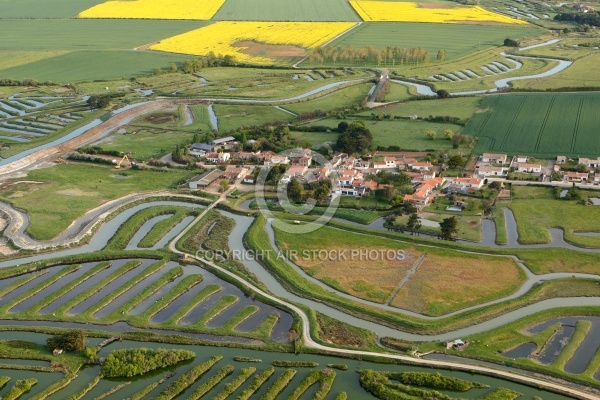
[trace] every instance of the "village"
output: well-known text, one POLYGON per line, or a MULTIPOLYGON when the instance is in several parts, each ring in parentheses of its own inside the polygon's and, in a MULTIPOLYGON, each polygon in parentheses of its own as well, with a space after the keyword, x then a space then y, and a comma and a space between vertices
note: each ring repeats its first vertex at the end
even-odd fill
MULTIPOLYGON (((362 198, 372 195, 375 191, 394 186, 394 177, 402 176, 410 181, 410 188, 404 185, 403 204, 415 206, 418 211, 435 202, 435 197, 456 195, 467 196, 475 195, 492 182, 497 182, 498 189, 503 189, 505 183, 520 184, 534 183, 552 186, 568 187, 574 185, 592 187, 600 184, 600 174, 595 171, 600 165, 600 158, 595 159, 583 158, 575 159, 559 156, 554 160, 539 160, 524 155, 510 156, 506 154, 485 153, 480 156, 474 156, 460 169, 450 169, 448 159, 434 163, 426 152, 410 152, 374 151, 362 158, 343 153, 335 153, 325 162, 317 162, 315 158, 320 155, 309 149, 293 149, 280 154, 270 151, 244 151, 234 137, 230 136, 201 143, 194 143, 189 148, 189 154, 198 157, 197 166, 205 169, 203 173, 194 177, 185 184, 190 189, 201 189, 216 192, 223 191, 224 186, 238 182, 249 185, 256 184, 261 169, 269 170, 278 165, 282 171, 276 184, 285 185, 296 179, 302 186, 325 180, 332 181, 332 195, 362 198), (392 179, 377 179, 384 176, 392 179), (448 171, 458 171, 454 175, 448 171)), ((465 202, 458 201, 446 207, 448 211, 462 211, 465 202)))

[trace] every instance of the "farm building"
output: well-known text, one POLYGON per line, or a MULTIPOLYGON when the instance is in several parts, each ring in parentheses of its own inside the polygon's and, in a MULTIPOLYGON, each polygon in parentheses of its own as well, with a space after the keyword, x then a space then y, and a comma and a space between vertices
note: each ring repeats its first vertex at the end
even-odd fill
POLYGON ((222 176, 223 172, 217 169, 204 173, 193 178, 188 182, 188 187, 191 189, 197 189, 200 187, 204 187, 208 186, 222 176))

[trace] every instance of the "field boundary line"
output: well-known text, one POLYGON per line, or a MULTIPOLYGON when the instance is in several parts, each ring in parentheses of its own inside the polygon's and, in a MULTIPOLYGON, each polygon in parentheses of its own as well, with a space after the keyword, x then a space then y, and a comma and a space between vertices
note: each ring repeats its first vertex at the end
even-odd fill
POLYGON ((573 154, 575 148, 576 140, 579 128, 583 106, 585 99, 585 97, 581 97, 579 104, 579 106, 575 125, 573 133, 573 136, 570 150, 573 154))
POLYGON ((500 99, 500 96, 496 96, 495 99, 495 100, 491 106, 490 104, 490 109, 483 121, 476 130, 481 131, 482 131, 485 126, 486 126, 490 118, 493 113, 493 109, 498 103, 500 99))
POLYGON ((546 125, 552 110, 557 96, 553 96, 550 104, 547 110, 541 127, 540 128, 534 149, 535 152, 539 151, 539 147, 545 130, 546 125))
POLYGON ((514 115, 508 128, 502 140, 499 150, 501 149, 504 150, 505 148, 506 142, 508 139, 510 135, 516 121, 518 117, 527 98, 526 94, 521 101, 517 110, 514 115))

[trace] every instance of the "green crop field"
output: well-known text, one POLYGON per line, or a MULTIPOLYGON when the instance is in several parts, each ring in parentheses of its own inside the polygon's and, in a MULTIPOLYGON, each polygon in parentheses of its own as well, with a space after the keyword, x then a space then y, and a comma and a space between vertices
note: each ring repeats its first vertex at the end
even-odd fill
POLYGON ((410 47, 422 47, 428 51, 432 59, 434 60, 438 50, 445 49, 449 59, 457 58, 486 47, 501 45, 505 37, 519 38, 542 34, 541 29, 535 27, 519 26, 506 27, 475 25, 416 23, 371 22, 364 23, 331 43, 335 46, 346 46, 350 45, 355 48, 370 46, 377 48, 389 46, 410 47))
POLYGON ((533 156, 552 158, 557 155, 576 156, 596 156, 600 151, 600 143, 595 139, 597 128, 600 123, 600 117, 596 111, 600 105, 600 95, 596 93, 568 94, 528 94, 498 95, 486 97, 481 105, 482 112, 475 113, 469 124, 465 127, 464 132, 480 138, 473 152, 480 154, 487 151, 504 152, 511 154, 524 153, 533 156))
POLYGON ((64 82, 104 79, 115 79, 140 74, 149 74, 156 67, 165 68, 170 62, 179 62, 192 57, 188 56, 146 51, 135 51, 134 48, 205 25, 204 22, 190 21, 76 20, 72 19, 52 20, 30 19, 1 20, 0 35, 3 39, 0 43, 0 77, 18 79, 28 78, 64 82), (19 61, 13 62, 10 57, 18 51, 19 61))
POLYGON ((68 50, 72 51, 81 50, 101 50, 132 49, 138 46, 142 46, 159 40, 199 28, 208 23, 200 21, 167 21, 145 20, 84 20, 70 19, 58 20, 26 19, 24 20, 2 20, 0 27, 0 35, 3 39, 0 43, 0 50, 68 50))
POLYGON ((35 79, 40 81, 73 82, 95 80, 108 80, 126 78, 136 75, 141 75, 151 74, 156 67, 167 68, 170 63, 178 63, 191 57, 183 55, 177 55, 164 53, 144 52, 139 52, 132 50, 119 50, 117 51, 77 51, 41 60, 28 64, 0 70, 0 77, 15 79, 35 79))
POLYGON ((215 20, 240 20, 263 21, 360 21, 360 18, 346 0, 305 0, 300 2, 292 0, 227 0, 212 19, 215 20))
POLYGON ((0 0, 1 12, 0 19, 23 18, 63 18, 74 17, 80 12, 99 3, 103 3, 103 0, 47 0, 0 0))

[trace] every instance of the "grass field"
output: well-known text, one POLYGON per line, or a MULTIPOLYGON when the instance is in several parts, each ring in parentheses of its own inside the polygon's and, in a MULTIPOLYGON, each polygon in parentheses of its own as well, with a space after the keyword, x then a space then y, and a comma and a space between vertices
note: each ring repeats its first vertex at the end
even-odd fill
MULTIPOLYGON (((476 242, 482 240, 481 225, 481 217, 474 216, 456 215, 437 213, 420 213, 419 215, 422 220, 424 219, 436 223, 442 222, 443 219, 451 216, 455 216, 457 219, 457 229, 458 231, 457 236, 463 239, 476 242)), ((437 227, 423 225, 420 231, 435 235, 441 234, 441 230, 438 225, 437 227)), ((396 218, 395 223, 405 226, 408 221, 408 216, 406 215, 396 218)))
POLYGON ((256 106, 234 105, 222 105, 220 104, 213 107, 218 120, 218 126, 220 131, 226 131, 235 129, 243 126, 262 125, 269 122, 280 121, 291 121, 296 120, 294 116, 286 112, 277 109, 271 106, 256 106))
POLYGON ((362 100, 366 97, 373 83, 363 83, 346 88, 341 89, 323 97, 314 100, 284 105, 283 108, 291 111, 297 114, 319 110, 326 112, 336 108, 356 106, 360 104, 362 100))
POLYGON ((596 53, 578 59, 567 69, 557 74, 548 77, 531 80, 515 81, 515 87, 520 88, 540 89, 541 90, 552 88, 587 87, 600 87, 600 76, 593 74, 586 73, 600 63, 600 53, 595 49, 596 53))
POLYGON ((328 227, 324 227, 308 235, 297 235, 276 230, 276 238, 279 248, 283 251, 297 251, 294 261, 310 275, 335 288, 358 297, 378 302, 385 302, 406 274, 418 261, 421 256, 425 256, 416 272, 394 298, 391 304, 406 309, 431 315, 440 315, 512 293, 526 278, 520 268, 509 258, 464 254, 446 250, 416 246, 376 237, 371 237, 348 232, 342 232, 328 227), (352 251, 375 251, 402 250, 404 257, 400 260, 374 256, 352 258, 352 251), (501 270, 503 279, 493 283, 489 281, 490 274, 501 270), (346 254, 346 258, 338 257, 340 253, 346 254), (318 256, 311 252, 316 251, 318 256))
POLYGON ((504 27, 500 26, 437 24, 385 22, 372 23, 366 22, 331 43, 332 46, 352 46, 353 48, 371 46, 378 49, 389 46, 410 47, 421 47, 427 50, 434 61, 438 50, 446 50, 448 59, 453 60, 487 47, 495 47, 501 45, 506 37, 513 37, 518 38, 540 34, 544 31, 536 27, 526 26, 520 26, 504 27))
POLYGON ((406 257, 400 260, 375 257, 371 259, 349 259, 350 252, 354 250, 387 252, 387 250, 405 249, 407 247, 393 242, 372 238, 366 238, 355 234, 341 233, 330 228, 322 228, 308 235, 296 235, 281 231, 277 231, 277 241, 282 251, 298 251, 299 256, 293 261, 310 275, 334 287, 358 297, 368 299, 380 303, 385 301, 421 254, 421 251, 414 249, 406 253, 406 257), (324 250, 333 254, 347 254, 347 258, 332 256, 316 257, 304 256, 302 252, 308 252, 312 250, 324 250))
POLYGON ((389 85, 388 90, 383 99, 383 102, 390 102, 409 100, 412 96, 417 94, 416 89, 413 87, 406 85, 392 83, 389 85))
POLYGON ((322 144, 328 142, 335 142, 337 138, 338 134, 334 132, 330 133, 324 132, 297 132, 291 131, 290 135, 299 142, 304 142, 308 143, 311 147, 322 144))
POLYGON ((507 258, 487 258, 483 263, 479 257, 452 256, 448 255, 439 256, 431 254, 427 254, 415 273, 407 283, 392 300, 391 304, 401 308, 429 315, 443 315, 453 310, 459 309, 507 295, 515 291, 522 283, 525 277, 523 271, 507 258), (495 274, 501 275, 503 279, 489 279, 495 274))
POLYGON ((420 3, 364 0, 350 0, 350 3, 364 21, 384 21, 440 23, 462 23, 466 22, 473 23, 490 22, 508 24, 526 24, 526 22, 488 11, 478 6, 456 6, 451 3, 441 4, 431 4, 426 7, 422 7, 420 3))
POLYGON ((464 133, 480 137, 473 152, 480 154, 487 151, 513 154, 522 153, 543 158, 552 158, 557 155, 576 156, 596 156, 600 151, 600 143, 596 139, 596 129, 600 122, 600 117, 595 111, 600 105, 600 95, 595 93, 568 94, 530 94, 498 95, 486 97, 481 105, 482 112, 476 113, 465 128, 464 133))
POLYGON ((169 38, 152 45, 150 49, 162 51, 196 55, 206 55, 210 53, 233 56, 237 62, 243 62, 272 64, 276 59, 288 59, 301 58, 305 54, 304 49, 316 47, 330 40, 352 27, 355 23, 345 22, 333 22, 329 23, 315 22, 238 22, 224 21, 169 38))
POLYGON ((176 145, 182 145, 193 138, 194 132, 174 131, 156 131, 140 128, 133 128, 131 127, 127 130, 133 132, 125 135, 117 134, 112 135, 109 141, 98 144, 105 150, 114 150, 122 152, 133 152, 132 158, 139 161, 146 161, 152 158, 159 158, 169 153, 174 149, 176 145))
POLYGON ((307 0, 300 2, 292 0, 227 0, 212 19, 215 20, 239 20, 262 21, 360 21, 360 19, 346 0, 307 0))
MULTIPOLYGON (((456 133, 460 132, 461 127, 453 124, 433 123, 415 120, 374 121, 365 119, 365 123, 373 135, 373 140, 374 146, 389 146, 394 145, 406 150, 424 150, 431 149, 435 150, 448 149, 452 147, 452 143, 440 133, 449 128, 456 133), (426 133, 429 129, 438 132, 437 139, 433 140, 427 138, 426 133)), ((310 125, 325 126, 336 128, 340 121, 336 119, 326 119, 310 123, 310 125)))
POLYGON ((51 239, 68 227, 71 222, 89 210, 108 200, 115 199, 134 192, 157 190, 173 186, 182 179, 191 176, 194 172, 182 172, 176 171, 163 173, 143 171, 127 171, 127 179, 119 179, 115 177, 115 169, 90 165, 64 165, 30 171, 27 179, 44 183, 34 184, 22 183, 5 185, 0 193, 0 198, 26 210, 32 222, 26 232, 36 239, 51 239))
POLYGON ((410 101, 379 107, 374 110, 364 111, 358 115, 368 117, 374 111, 378 111, 386 114, 390 114, 400 117, 408 117, 414 115, 419 117, 440 116, 446 116, 457 117, 464 121, 469 119, 478 108, 482 99, 479 97, 456 97, 458 98, 439 99, 424 101, 410 101))
POLYGON ((1 0, 2 12, 0 19, 25 18, 62 18, 75 17, 78 13, 87 8, 102 2, 104 0, 79 0, 75 1, 69 0, 1 0))
POLYGON ((560 200, 555 199, 552 188, 540 187, 524 187, 514 186, 513 191, 513 200, 510 207, 516 218, 520 243, 547 243, 550 239, 547 229, 553 227, 561 227, 565 232, 565 238, 577 245, 593 247, 600 247, 600 237, 575 235, 574 232, 597 232, 600 215, 600 207, 579 205, 576 201, 560 200))

